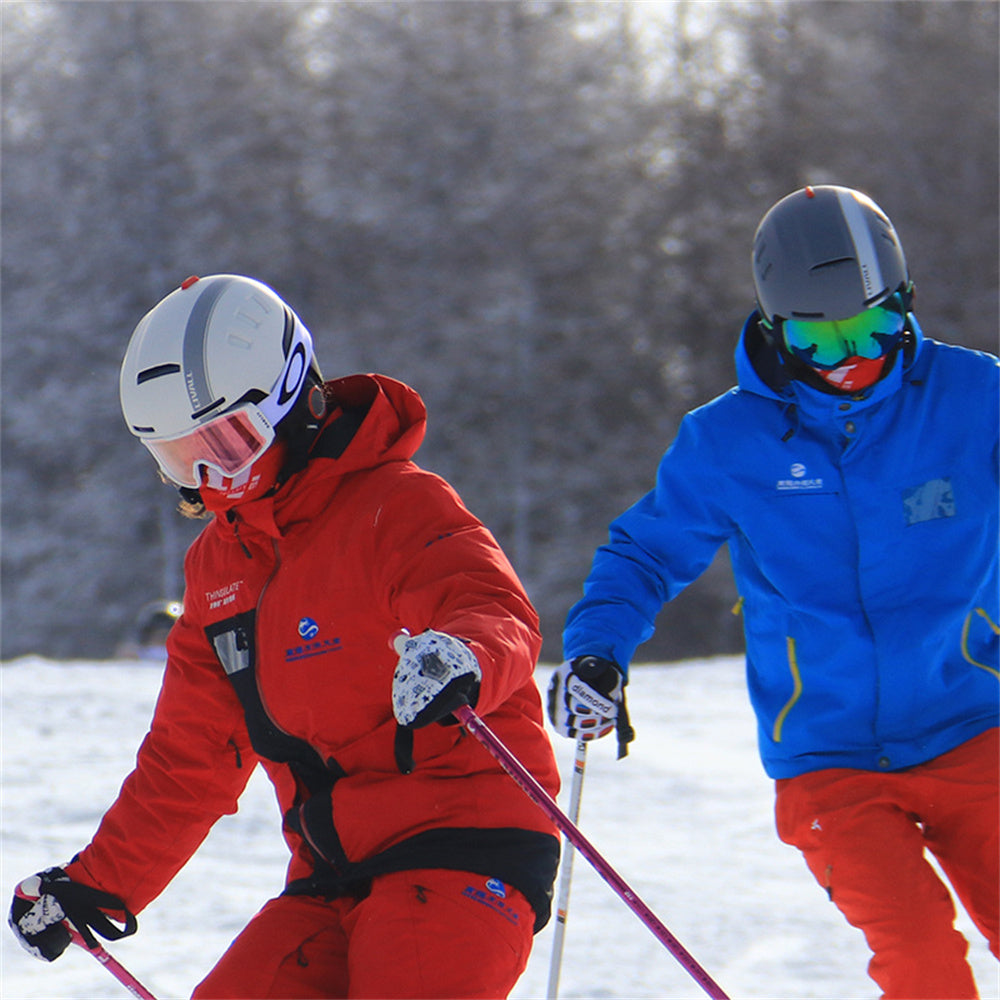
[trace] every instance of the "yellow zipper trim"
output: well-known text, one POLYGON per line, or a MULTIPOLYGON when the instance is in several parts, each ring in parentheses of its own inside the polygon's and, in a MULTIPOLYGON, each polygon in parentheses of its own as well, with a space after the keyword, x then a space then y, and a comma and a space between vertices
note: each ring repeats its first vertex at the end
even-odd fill
POLYGON ((795 640, 791 637, 786 637, 788 661, 794 684, 793 693, 778 715, 773 728, 772 739, 777 743, 781 743, 783 724, 788 714, 800 697, 803 689, 800 672, 798 667, 795 640))
MULTIPOLYGON (((968 636, 972 619, 972 613, 970 613, 964 622, 961 639, 961 652, 966 661, 979 668, 983 669, 1000 679, 1000 671, 979 662, 972 658, 968 650, 968 636)), ((982 608, 977 608, 974 613, 983 618, 994 633, 1000 635, 1000 626, 993 622, 982 608)))

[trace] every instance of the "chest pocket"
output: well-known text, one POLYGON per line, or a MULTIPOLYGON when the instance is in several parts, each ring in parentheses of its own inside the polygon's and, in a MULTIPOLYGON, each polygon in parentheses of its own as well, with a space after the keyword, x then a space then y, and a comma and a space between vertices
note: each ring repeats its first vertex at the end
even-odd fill
POLYGON ((256 611, 250 610, 209 625, 204 631, 242 705, 251 743, 256 753, 267 760, 288 764, 311 792, 329 788, 344 772, 334 760, 326 762, 308 742, 281 729, 270 716, 262 701, 256 675, 255 623, 256 611))

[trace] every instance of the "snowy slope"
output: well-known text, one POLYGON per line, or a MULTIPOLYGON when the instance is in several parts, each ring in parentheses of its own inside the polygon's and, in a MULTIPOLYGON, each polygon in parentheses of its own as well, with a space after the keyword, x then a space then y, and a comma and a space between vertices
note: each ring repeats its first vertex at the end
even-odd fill
MULTIPOLYGON (((796 851, 780 843, 773 831, 771 789, 757 759, 754 728, 738 658, 726 658, 634 670, 630 704, 638 738, 627 760, 616 762, 611 740, 590 746, 580 825, 590 840, 711 975, 735 998, 872 998, 878 991, 864 973, 869 954, 858 932, 848 926, 812 879, 796 851)), ((16 880, 68 857, 85 844, 127 772, 150 717, 160 681, 157 666, 122 662, 63 664, 25 658, 0 667, 2 703, 2 832, 0 882, 7 899, 16 880)), ((268 897, 280 891, 286 857, 270 787, 259 772, 243 797, 239 814, 222 820, 190 864, 142 915, 138 936, 111 946, 111 952, 161 998, 186 997, 238 931, 268 897)), ((702 991, 590 867, 576 857, 559 996, 568 998, 697 998, 702 991)), ((92 957, 76 949, 49 966, 27 956, 5 926, 0 934, 0 996, 4 1000, 118 998, 128 994, 92 957)), ((512 995, 518 999, 546 996, 552 924, 537 937, 531 963, 512 995)), ((958 922, 972 942, 971 956, 984 999, 1000 997, 997 965, 963 912, 958 922)), ((560 801, 566 807, 573 745, 555 738, 565 785, 560 801)), ((538 681, 543 687, 550 671, 541 668, 538 681)))

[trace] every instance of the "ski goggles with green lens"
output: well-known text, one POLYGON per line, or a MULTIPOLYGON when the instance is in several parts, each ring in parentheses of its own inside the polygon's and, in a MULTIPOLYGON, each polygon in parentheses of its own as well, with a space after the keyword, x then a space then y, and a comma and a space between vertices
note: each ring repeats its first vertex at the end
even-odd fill
POLYGON ((899 343, 905 328, 904 306, 898 293, 882 303, 847 319, 830 321, 809 321, 798 319, 781 319, 778 324, 780 335, 788 352, 812 367, 828 369, 838 368, 851 358, 874 360, 886 356, 899 343))

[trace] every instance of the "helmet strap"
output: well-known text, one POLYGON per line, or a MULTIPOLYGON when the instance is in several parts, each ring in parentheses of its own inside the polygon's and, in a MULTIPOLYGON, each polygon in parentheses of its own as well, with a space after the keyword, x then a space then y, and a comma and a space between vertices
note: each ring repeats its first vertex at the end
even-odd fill
POLYGON ((291 410, 275 429, 287 446, 287 458, 278 475, 275 485, 269 493, 277 492, 284 483, 308 464, 313 446, 330 412, 330 405, 321 373, 315 365, 307 372, 305 384, 291 410))

